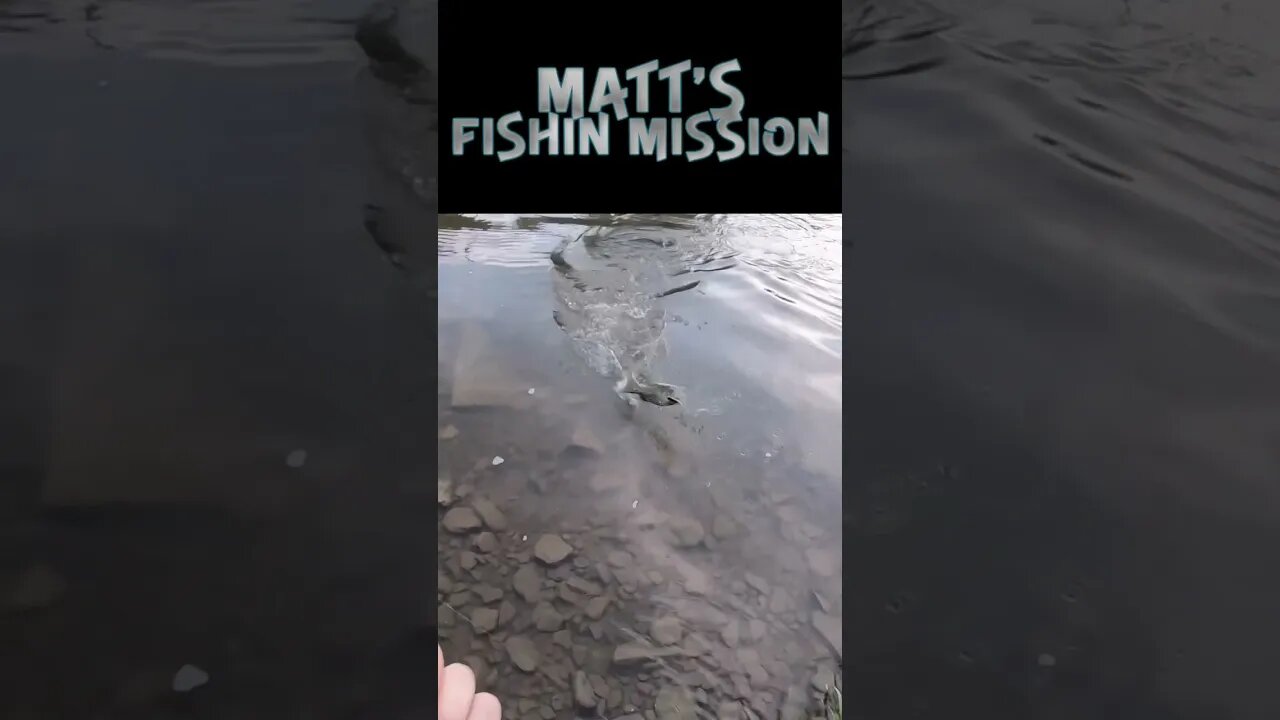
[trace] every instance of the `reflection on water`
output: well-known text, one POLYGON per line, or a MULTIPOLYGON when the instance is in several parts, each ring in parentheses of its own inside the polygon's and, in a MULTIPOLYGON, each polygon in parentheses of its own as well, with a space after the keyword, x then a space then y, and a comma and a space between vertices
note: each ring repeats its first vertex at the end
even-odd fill
POLYGON ((758 216, 443 216, 439 241, 441 590, 439 620, 447 651, 479 661, 524 716, 568 702, 608 717, 656 707, 661 718, 736 712, 741 705, 770 718, 780 707, 812 707, 835 670, 840 651, 841 218, 758 216), (681 404, 663 407, 614 392, 622 374, 678 386, 681 404))

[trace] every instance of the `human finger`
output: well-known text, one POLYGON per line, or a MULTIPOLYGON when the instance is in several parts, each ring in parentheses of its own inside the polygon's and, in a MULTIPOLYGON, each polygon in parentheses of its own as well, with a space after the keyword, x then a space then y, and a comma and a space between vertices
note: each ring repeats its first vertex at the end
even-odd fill
POLYGON ((488 692, 476 694, 472 701, 470 713, 466 720, 501 720, 501 705, 497 698, 488 692))
POLYGON ((438 720, 467 720, 475 693, 475 679, 473 671, 465 664, 455 663, 445 667, 438 711, 438 720))

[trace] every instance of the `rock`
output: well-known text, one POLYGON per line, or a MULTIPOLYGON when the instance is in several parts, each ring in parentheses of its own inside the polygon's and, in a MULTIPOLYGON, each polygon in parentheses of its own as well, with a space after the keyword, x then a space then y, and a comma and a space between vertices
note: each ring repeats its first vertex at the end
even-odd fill
POLYGON ((473 500, 472 505, 481 518, 485 526, 491 530, 500 532, 506 530, 508 526, 507 519, 500 509, 490 500, 483 498, 477 498, 473 500))
POLYGON ((540 659, 540 655, 535 644, 530 640, 522 636, 514 636, 507 639, 504 645, 508 655, 514 665, 522 671, 528 673, 532 673, 537 669, 540 659))
POLYGON ((660 645, 673 645, 679 642, 683 634, 683 628, 680 619, 674 616, 664 616, 655 619, 651 625, 650 632, 653 639, 660 645))
POLYGON ((448 602, 455 607, 460 607, 468 604, 471 599, 472 595, 471 591, 467 590, 460 590, 448 596, 448 602))
POLYGON ((589 711, 594 709, 597 697, 586 673, 579 669, 573 676, 573 691, 575 703, 580 710, 589 711))
POLYGON ((805 552, 806 559, 812 571, 816 574, 825 577, 830 577, 837 573, 839 564, 839 560, 835 553, 827 550, 814 547, 810 547, 805 552))
POLYGON ((811 622, 822 638, 835 653, 837 657, 842 657, 842 641, 841 632, 842 624, 841 619, 819 611, 813 611, 811 615, 811 622))
POLYGON ((821 693, 825 692, 830 688, 835 687, 835 673, 829 668, 824 667, 816 670, 810 681, 812 688, 821 693))
POLYGON ((520 567, 513 576, 513 586, 516 592, 528 603, 535 603, 542 597, 542 576, 532 565, 526 564, 520 567))
POLYGON ((466 570, 471 570, 477 565, 478 559, 476 555, 468 551, 462 551, 459 555, 459 563, 460 567, 466 570))
POLYGON ((514 617, 516 610, 514 605, 508 601, 503 601, 498 608, 498 622, 499 626, 505 625, 514 617))
POLYGON ((713 520, 712 525, 712 535, 718 539, 724 540, 732 537, 737 534, 737 524, 725 514, 717 514, 713 520))
POLYGON ((455 533, 465 533, 481 528, 481 519, 473 509, 459 506, 448 511, 443 519, 443 524, 446 530, 455 533))
POLYGON ((534 546, 534 556, 543 563, 549 565, 555 565, 567 559, 574 549, 562 538, 558 535, 552 534, 543 534, 534 546))
POLYGON ((769 595, 771 591, 771 587, 765 579, 751 573, 745 573, 744 578, 749 586, 753 588, 763 595, 769 595))
POLYGON ((677 647, 656 648, 643 643, 633 642, 621 645, 615 648, 612 659, 613 663, 620 665, 624 665, 680 655, 684 652, 677 647))
POLYGON ((541 602, 534 609, 532 615, 534 622, 536 628, 543 632, 553 632, 559 630, 564 624, 564 618, 549 602, 541 602))
POLYGON ((210 679, 209 673, 200 668, 190 664, 185 664, 173 675, 172 686, 173 691, 179 693, 187 693, 208 683, 210 679))
POLYGON ((496 601, 502 597, 504 593, 501 589, 485 584, 481 584, 473 587, 473 591, 477 594, 482 602, 488 604, 496 601))
POLYGON ((599 596, 591 599, 584 608, 584 614, 592 620, 599 620, 605 614, 611 599, 607 596, 599 596))
POLYGON ((561 600, 571 605, 580 606, 585 602, 585 597, 571 589, 568 585, 561 583, 558 588, 558 594, 561 600))
POLYGON ((453 627, 456 623, 456 616, 453 610, 444 605, 439 605, 437 612, 437 625, 442 628, 446 628, 453 627))
POLYGON ((454 439, 459 435, 459 431, 457 427, 451 424, 448 424, 439 430, 438 435, 438 439, 447 441, 454 439))
POLYGON ((567 649, 572 648, 572 633, 566 629, 553 633, 552 639, 553 643, 560 647, 567 649))
POLYGON ((596 596, 603 593, 603 589, 600 585, 579 577, 575 576, 567 580, 567 585, 577 591, 590 596, 596 596))
POLYGON ((610 686, 607 680, 601 676, 597 675, 590 675, 589 679, 591 686, 598 697, 605 698, 610 694, 611 690, 610 686))
POLYGON ((674 518, 670 521, 669 526, 675 538, 676 547, 691 548, 700 545, 705 538, 705 531, 703 525, 697 520, 690 518, 674 518))
POLYGON ((286 464, 289 468, 296 469, 303 467, 307 459, 307 452, 303 449, 297 449, 288 453, 285 460, 286 464))
POLYGON ((67 583, 63 576, 50 566, 41 564, 33 566, 24 571, 13 581, 4 598, 4 609, 15 611, 24 611, 42 609, 53 605, 59 601, 67 590, 67 583))
POLYGON ((767 625, 762 621, 754 618, 749 620, 748 627, 749 634, 753 642, 758 642, 763 639, 767 631, 767 625))
POLYGON ((440 477, 438 480, 438 504, 442 507, 450 507, 456 498, 453 487, 452 481, 447 477, 440 477))
POLYGON ((478 534, 473 542, 474 546, 479 552, 487 554, 497 551, 498 545, 496 537, 493 533, 485 531, 478 534))
POLYGON ((697 720, 697 703, 692 693, 687 687, 669 685, 659 690, 653 707, 658 720, 697 720))
POLYGON ((439 593, 449 593, 453 592, 455 588, 453 580, 448 577, 444 572, 438 572, 438 581, 437 588, 439 593))
POLYGON ((719 704, 717 711, 716 720, 742 720, 745 714, 740 703, 735 701, 726 701, 719 704))
POLYGON ((470 619, 473 627, 478 634, 488 634, 497 628, 499 615, 498 611, 490 608, 479 608, 472 611, 470 619))
POLYGON ((737 647, 740 641, 740 623, 736 620, 730 620, 720 628, 720 635, 722 640, 726 646, 732 649, 737 647))
POLYGON ((610 565, 616 568, 621 568, 626 567, 632 564, 634 560, 630 554, 624 551, 612 551, 608 553, 607 560, 610 565))

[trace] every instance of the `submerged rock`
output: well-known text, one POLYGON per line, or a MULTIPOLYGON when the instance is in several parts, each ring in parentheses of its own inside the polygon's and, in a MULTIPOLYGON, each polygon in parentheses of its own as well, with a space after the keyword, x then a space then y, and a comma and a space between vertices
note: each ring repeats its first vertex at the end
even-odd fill
POLYGON ((540 654, 535 644, 530 640, 522 636, 514 636, 507 639, 504 645, 509 657, 515 666, 526 673, 532 673, 537 669, 540 659, 540 654))
POLYGON ((674 616, 664 616, 653 620, 650 633, 653 639, 661 645, 673 645, 679 642, 683 635, 683 628, 680 619, 674 616))
POLYGON ((478 634, 488 634, 497 628, 499 615, 498 611, 490 608, 478 608, 472 612, 470 619, 472 625, 478 634))
POLYGON ((697 720, 697 704, 692 692, 688 688, 681 686, 666 686, 659 691, 655 699, 654 708, 658 720, 697 720))
POLYGON ((207 672, 196 666, 188 664, 182 666, 175 674, 172 681, 172 688, 175 693, 187 693, 208 683, 211 678, 207 672))
POLYGON ((513 586, 516 591, 526 602, 533 603, 537 602, 542 594, 542 578, 540 574, 533 566, 526 564, 520 567, 513 576, 513 586))
POLYGON ((561 536, 553 534, 543 534, 534 546, 534 556, 543 563, 549 565, 556 565, 569 557, 573 549, 561 536))
POLYGON ((481 519, 473 509, 459 506, 448 511, 441 522, 447 531, 455 533, 465 533, 481 528, 481 519))
POLYGON ((683 651, 677 647, 668 647, 658 648, 639 642, 622 644, 615 649, 612 660, 614 664, 624 665, 643 662, 673 656, 682 655, 683 651))
POLYGON ((712 534, 718 539, 722 540, 730 538, 736 534, 738 529, 737 524, 729 517, 723 514, 719 514, 713 519, 712 528, 712 534))
POLYGON ((472 503, 473 507, 481 518, 484 524, 491 530, 500 532, 504 530, 508 527, 507 519, 500 509, 490 500, 483 498, 476 498, 472 503))
POLYGON ((535 607, 532 613, 533 620, 536 628, 543 632, 553 632, 558 630, 564 625, 564 617, 548 602, 542 602, 535 607))
POLYGON ((487 554, 494 552, 498 549, 498 545, 496 537, 493 533, 485 531, 478 534, 475 539, 473 544, 477 551, 487 554))
POLYGON ((584 614, 592 620, 597 620, 601 619, 607 610, 610 600, 609 596, 597 596, 588 601, 584 608, 584 614))
POLYGON ((593 710, 596 704, 596 694, 586 673, 582 669, 575 672, 573 679, 573 690, 575 703, 580 710, 587 711, 593 710))
POLYGON ((703 525, 697 520, 690 518, 674 518, 670 521, 669 526, 674 536, 677 547, 690 548, 701 545, 705 538, 705 531, 703 525))

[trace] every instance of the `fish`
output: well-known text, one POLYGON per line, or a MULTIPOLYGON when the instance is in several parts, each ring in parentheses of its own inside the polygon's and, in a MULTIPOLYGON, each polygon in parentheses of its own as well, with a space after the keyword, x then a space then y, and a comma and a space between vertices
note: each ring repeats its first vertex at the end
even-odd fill
POLYGON ((633 408, 639 401, 662 408, 682 404, 682 390, 677 386, 652 379, 648 373, 664 349, 665 312, 659 299, 698 287, 699 281, 660 291, 653 290, 670 273, 669 267, 677 251, 674 240, 645 234, 600 236, 587 231, 566 238, 548 254, 553 271, 553 284, 560 307, 552 312, 553 321, 574 341, 574 348, 598 373, 615 378, 615 393, 633 408), (579 249, 570 261, 568 250, 575 247, 579 249))

